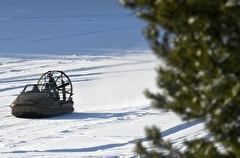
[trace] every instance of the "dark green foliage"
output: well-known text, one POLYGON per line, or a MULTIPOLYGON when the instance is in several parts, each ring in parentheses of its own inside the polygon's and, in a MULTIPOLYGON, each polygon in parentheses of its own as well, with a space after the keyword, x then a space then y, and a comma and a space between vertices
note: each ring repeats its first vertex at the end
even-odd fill
POLYGON ((158 109, 170 110, 181 116, 182 120, 203 119, 206 127, 214 138, 212 141, 202 139, 189 142, 185 142, 188 150, 181 153, 172 147, 171 143, 163 141, 161 136, 155 127, 151 129, 147 129, 147 138, 153 142, 154 150, 148 150, 138 141, 136 148, 136 152, 143 157, 205 157, 209 158, 222 157, 240 157, 240 69, 240 0, 120 0, 121 4, 134 10, 139 18, 143 19, 148 23, 148 27, 142 32, 148 41, 149 40, 151 47, 155 54, 165 62, 165 66, 159 66, 157 70, 158 75, 157 80, 157 84, 163 91, 163 93, 154 94, 148 91, 145 92, 146 96, 152 100, 154 107, 158 109), (219 152, 216 147, 216 144, 220 144, 224 147, 224 151, 219 152))

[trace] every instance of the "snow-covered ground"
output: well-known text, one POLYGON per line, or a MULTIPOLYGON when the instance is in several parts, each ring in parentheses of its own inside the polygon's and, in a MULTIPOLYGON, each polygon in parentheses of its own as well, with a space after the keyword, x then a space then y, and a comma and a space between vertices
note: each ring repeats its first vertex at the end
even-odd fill
POLYGON ((171 112, 162 112, 151 109, 149 100, 143 95, 143 91, 147 88, 154 92, 158 91, 155 82, 156 73, 154 69, 161 63, 151 52, 146 41, 141 35, 141 31, 144 27, 145 23, 137 19, 131 11, 120 6, 116 0, 87 0, 79 0, 0 0, 0 75, 0 98, 1 102, 0 109, 0 157, 130 157, 137 157, 133 151, 135 140, 140 139, 146 142, 144 130, 146 126, 156 125, 161 128, 164 138, 173 140, 176 147, 183 150, 182 141, 186 138, 205 137, 206 133, 201 122, 197 121, 189 122, 183 122, 171 112), (73 84, 74 94, 73 98, 75 111, 71 114, 41 119, 22 119, 12 116, 9 106, 26 84, 36 82, 41 75, 50 70, 62 70, 69 76, 73 84))

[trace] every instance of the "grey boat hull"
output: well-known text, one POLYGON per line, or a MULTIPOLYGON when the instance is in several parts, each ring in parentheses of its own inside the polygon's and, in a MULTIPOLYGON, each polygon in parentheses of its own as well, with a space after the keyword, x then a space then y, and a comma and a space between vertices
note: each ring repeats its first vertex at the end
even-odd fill
POLYGON ((50 117, 58 115, 66 114, 71 113, 74 111, 73 105, 73 101, 69 101, 57 100, 53 97, 45 93, 23 93, 18 96, 13 102, 10 106, 12 115, 16 117, 25 118, 37 118, 50 117))

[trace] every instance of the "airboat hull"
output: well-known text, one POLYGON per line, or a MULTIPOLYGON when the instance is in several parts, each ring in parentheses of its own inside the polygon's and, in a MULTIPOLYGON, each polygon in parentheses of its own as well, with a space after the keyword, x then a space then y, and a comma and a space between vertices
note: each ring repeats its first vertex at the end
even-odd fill
POLYGON ((58 115, 66 114, 74 112, 73 103, 69 102, 70 103, 64 103, 60 105, 24 105, 12 104, 11 107, 11 112, 13 116, 21 118, 37 118, 50 117, 58 115))
POLYGON ((12 115, 16 117, 23 118, 37 118, 50 117, 58 115, 66 114, 71 113, 74 111, 73 105, 73 101, 71 101, 55 100, 55 98, 44 93, 40 94, 29 93, 25 93, 19 95, 10 106, 12 115))

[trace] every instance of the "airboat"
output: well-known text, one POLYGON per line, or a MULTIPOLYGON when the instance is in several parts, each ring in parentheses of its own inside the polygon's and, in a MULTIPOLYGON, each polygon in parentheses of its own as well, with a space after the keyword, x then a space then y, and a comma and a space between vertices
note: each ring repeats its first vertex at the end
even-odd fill
POLYGON ((36 118, 49 117, 63 114, 72 113, 74 110, 73 105, 74 103, 72 99, 73 91, 72 84, 68 76, 62 71, 55 70, 53 71, 49 71, 45 73, 41 76, 36 84, 27 84, 20 93, 14 101, 10 105, 12 115, 16 117, 25 118, 36 118))

